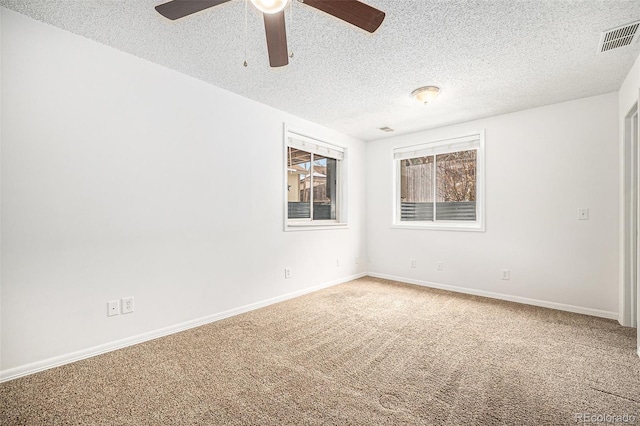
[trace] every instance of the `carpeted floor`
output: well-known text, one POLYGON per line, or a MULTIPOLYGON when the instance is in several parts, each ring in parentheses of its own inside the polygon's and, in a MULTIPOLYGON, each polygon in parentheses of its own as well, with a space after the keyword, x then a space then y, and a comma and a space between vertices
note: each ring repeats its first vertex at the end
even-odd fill
POLYGON ((635 424, 640 424, 640 359, 635 352, 635 329, 621 327, 615 321, 419 287, 371 278, 364 278, 212 324, 1 384, 0 389, 0 425, 295 425, 346 424, 371 425, 576 425, 576 414, 636 416, 635 424))

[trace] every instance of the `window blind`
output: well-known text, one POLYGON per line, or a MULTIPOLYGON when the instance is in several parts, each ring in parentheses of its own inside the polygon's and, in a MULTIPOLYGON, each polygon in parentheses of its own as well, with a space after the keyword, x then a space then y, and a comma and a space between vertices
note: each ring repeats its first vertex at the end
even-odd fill
POLYGON ((344 160, 344 148, 328 144, 300 135, 289 133, 287 144, 290 147, 296 148, 304 151, 340 160, 344 160))
POLYGON ((394 159, 398 160, 436 155, 467 150, 476 149, 480 147, 480 135, 478 134, 422 144, 406 147, 397 148, 393 150, 394 159))

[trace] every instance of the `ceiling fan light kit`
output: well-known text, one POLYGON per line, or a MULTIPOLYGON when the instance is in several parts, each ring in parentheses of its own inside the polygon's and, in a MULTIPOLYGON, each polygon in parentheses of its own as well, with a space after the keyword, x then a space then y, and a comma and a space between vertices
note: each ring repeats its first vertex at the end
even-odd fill
POLYGON ((439 94, 440 88, 436 86, 424 86, 411 91, 411 97, 417 101, 425 105, 434 101, 439 94))
POLYGON ((259 10, 264 13, 270 14, 279 12, 283 10, 286 6, 290 0, 251 0, 251 3, 259 10))
MULTIPOLYGON (((268 53, 271 67, 279 67, 287 65, 289 56, 287 47, 284 9, 290 0, 251 0, 252 4, 259 10, 263 12, 268 53)), ((326 13, 355 26, 371 33, 375 32, 382 23, 385 17, 385 13, 357 0, 303 0, 301 3, 326 13)), ((173 0, 155 7, 156 11, 168 19, 176 20, 232 0, 173 0)))

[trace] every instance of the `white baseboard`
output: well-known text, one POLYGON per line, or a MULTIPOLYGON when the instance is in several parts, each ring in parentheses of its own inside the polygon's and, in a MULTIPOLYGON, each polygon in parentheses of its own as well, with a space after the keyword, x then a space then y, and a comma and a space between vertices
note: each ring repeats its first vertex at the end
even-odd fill
POLYGON ((183 331, 244 313, 333 286, 366 276, 365 272, 329 282, 246 305, 236 308, 181 323, 171 326, 89 348, 6 370, 0 371, 0 383, 49 369, 81 360, 140 343, 183 331))
POLYGON ((531 305, 565 311, 599 317, 616 320, 618 319, 618 312, 613 312, 553 302, 503 294, 473 289, 442 284, 382 274, 374 273, 368 273, 369 276, 397 281, 412 284, 455 292, 479 296, 531 305))

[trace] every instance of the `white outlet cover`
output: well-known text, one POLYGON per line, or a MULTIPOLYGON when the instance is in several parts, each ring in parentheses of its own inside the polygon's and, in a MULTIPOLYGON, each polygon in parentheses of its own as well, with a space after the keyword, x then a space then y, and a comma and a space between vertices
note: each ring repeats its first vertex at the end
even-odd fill
POLYGON ((132 313, 134 310, 134 297, 126 297, 121 299, 122 305, 121 310, 123 314, 132 313))

